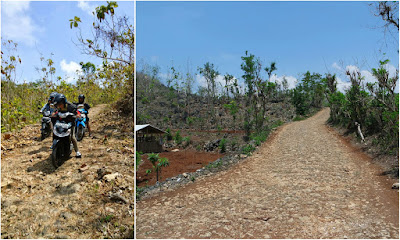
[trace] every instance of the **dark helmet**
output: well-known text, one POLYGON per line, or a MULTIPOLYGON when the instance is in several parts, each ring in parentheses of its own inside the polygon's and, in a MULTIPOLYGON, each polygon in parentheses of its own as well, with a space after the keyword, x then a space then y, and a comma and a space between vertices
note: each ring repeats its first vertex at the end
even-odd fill
POLYGON ((81 99, 81 97, 84 101, 85 97, 84 94, 80 94, 78 97, 78 99, 81 99))
POLYGON ((55 97, 59 94, 57 92, 53 92, 50 94, 49 101, 53 102, 55 97))
POLYGON ((62 94, 57 94, 55 97, 53 103, 54 101, 54 105, 56 105, 60 103, 61 103, 65 104, 67 101, 66 97, 62 94))

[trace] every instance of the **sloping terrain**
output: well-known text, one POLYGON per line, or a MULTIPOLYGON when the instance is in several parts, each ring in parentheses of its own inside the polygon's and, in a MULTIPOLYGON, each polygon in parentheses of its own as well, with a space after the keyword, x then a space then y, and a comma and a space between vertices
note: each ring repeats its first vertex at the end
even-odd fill
POLYGON ((282 127, 248 159, 224 172, 200 179, 181 188, 158 194, 137 203, 137 238, 144 238, 394 238, 399 239, 399 198, 398 191, 390 189, 394 180, 379 175, 381 170, 372 164, 368 156, 344 142, 340 136, 328 128, 325 123, 329 116, 329 110, 325 109, 314 116, 306 120, 288 124, 282 127))
POLYGON ((76 158, 73 150, 70 159, 57 169, 53 168, 50 158, 51 137, 39 142, 40 128, 39 124, 27 126, 19 132, 10 135, 2 134, 1 173, 1 222, 2 238, 129 238, 133 238, 134 190, 134 156, 132 136, 131 119, 123 119, 117 111, 110 109, 110 105, 98 105, 90 110, 92 137, 86 135, 82 141, 77 143, 83 158, 76 158))

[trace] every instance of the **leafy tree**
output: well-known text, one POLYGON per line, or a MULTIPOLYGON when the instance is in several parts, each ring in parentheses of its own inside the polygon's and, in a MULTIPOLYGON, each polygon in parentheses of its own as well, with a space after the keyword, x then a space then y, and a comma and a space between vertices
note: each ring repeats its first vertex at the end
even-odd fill
POLYGON ((252 105, 254 101, 253 102, 255 91, 254 85, 255 85, 257 61, 254 55, 252 54, 249 55, 247 50, 244 57, 243 55, 241 58, 244 62, 241 65, 241 69, 245 72, 242 76, 245 81, 246 86, 247 88, 245 105, 244 128, 246 134, 245 139, 248 140, 253 125, 253 121, 251 118, 252 112, 254 112, 254 109, 252 105))
POLYGON ((210 122, 212 122, 216 123, 214 107, 214 102, 216 98, 216 79, 219 74, 219 72, 215 69, 214 64, 207 62, 204 66, 203 68, 198 68, 199 73, 205 78, 207 85, 207 97, 208 105, 211 110, 209 113, 210 114, 209 118, 208 118, 210 122))
POLYGON ((208 98, 211 98, 213 102, 214 101, 216 97, 216 78, 219 74, 219 72, 215 69, 214 64, 207 62, 204 66, 203 68, 199 68, 199 73, 205 78, 207 85, 208 94, 208 98))
POLYGON ((229 99, 229 90, 232 85, 231 85, 234 78, 234 76, 227 73, 224 77, 225 82, 226 98, 229 99))
MULTIPOLYGON (((152 163, 153 167, 153 168, 156 172, 156 178, 158 183, 159 179, 159 175, 161 178, 161 171, 163 167, 165 167, 169 166, 169 162, 167 158, 161 158, 160 159, 159 154, 151 153, 149 155, 148 153, 148 158, 151 163, 152 163)), ((151 172, 151 170, 149 171, 148 169, 147 173, 151 172)))
POLYGON ((303 76, 301 81, 292 92, 292 103, 296 108, 296 114, 300 115, 304 115, 308 114, 311 108, 315 108, 317 109, 322 107, 322 103, 324 99, 325 89, 326 85, 321 77, 321 75, 317 73, 311 74, 308 70, 303 76))
POLYGON ((331 109, 329 122, 347 127, 351 131, 356 131, 355 122, 361 123, 361 128, 367 137, 377 133, 379 144, 383 150, 394 153, 398 151, 399 127, 399 94, 395 93, 396 83, 398 79, 398 69, 391 79, 386 68, 387 60, 379 61, 380 65, 379 68, 372 68, 372 75, 377 79, 377 83, 363 83, 363 77, 358 69, 351 71, 349 69, 345 72, 349 76, 351 83, 351 87, 344 94, 338 91, 337 92, 335 75, 327 74, 324 80, 327 86, 326 91, 329 104, 331 109))

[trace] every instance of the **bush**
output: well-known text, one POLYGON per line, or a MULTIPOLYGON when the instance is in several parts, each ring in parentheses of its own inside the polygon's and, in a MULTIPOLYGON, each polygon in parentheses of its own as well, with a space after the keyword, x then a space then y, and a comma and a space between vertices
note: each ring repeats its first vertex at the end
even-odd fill
POLYGON ((172 136, 170 128, 167 128, 166 131, 166 135, 167 141, 173 140, 172 139, 173 137, 172 136))
POLYGON ((182 140, 183 143, 184 141, 184 147, 190 146, 188 145, 192 142, 191 141, 190 137, 184 137, 182 140))
POLYGON ((194 117, 192 118, 193 117, 188 117, 186 118, 186 122, 188 125, 192 125, 195 119, 194 117))
POLYGON ((140 164, 142 160, 142 158, 141 157, 143 153, 141 152, 136 151, 136 169, 137 171, 138 167, 140 164))
POLYGON ((253 145, 249 144, 248 144, 242 148, 242 153, 248 155, 249 157, 254 150, 255 152, 255 147, 253 145))
POLYGON ((146 97, 142 97, 141 102, 142 104, 146 104, 150 102, 148 98, 149 97, 144 96, 146 97))
POLYGON ((176 143, 176 144, 180 145, 182 143, 182 139, 183 141, 181 134, 180 136, 180 132, 179 129, 176 133, 175 137, 174 138, 174 139, 176 143))
POLYGON ((264 131, 256 132, 258 133, 253 133, 250 137, 250 139, 254 140, 256 144, 256 146, 260 146, 262 142, 265 142, 269 134, 269 131, 265 130, 264 131))
POLYGON ((219 144, 219 148, 221 153, 227 152, 226 151, 226 139, 225 138, 221 139, 221 140, 219 144))

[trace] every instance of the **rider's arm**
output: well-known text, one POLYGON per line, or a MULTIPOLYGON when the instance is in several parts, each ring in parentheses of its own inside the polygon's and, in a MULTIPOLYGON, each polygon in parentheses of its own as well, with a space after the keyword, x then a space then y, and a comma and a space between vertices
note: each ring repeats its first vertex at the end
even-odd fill
POLYGON ((42 113, 46 110, 46 106, 49 104, 47 102, 42 108, 40 111, 40 113, 42 113))

